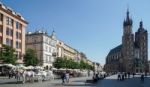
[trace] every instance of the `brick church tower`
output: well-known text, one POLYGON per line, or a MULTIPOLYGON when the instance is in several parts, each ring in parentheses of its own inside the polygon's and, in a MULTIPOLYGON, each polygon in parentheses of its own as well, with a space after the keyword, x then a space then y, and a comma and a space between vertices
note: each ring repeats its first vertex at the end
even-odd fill
POLYGON ((135 33, 135 42, 139 48, 139 58, 141 61, 141 65, 139 66, 143 68, 142 72, 143 71, 148 72, 148 34, 147 29, 146 31, 143 27, 143 23, 141 20, 138 31, 135 33))
POLYGON ((133 72, 140 73, 147 72, 149 71, 148 60, 148 34, 147 30, 143 28, 143 22, 141 21, 139 25, 139 27, 136 33, 134 34, 132 31, 132 20, 129 15, 129 11, 127 9, 126 17, 123 23, 123 29, 122 44, 119 45, 112 49, 111 49, 106 58, 106 63, 104 68, 106 72, 133 72))
POLYGON ((129 72, 133 71, 133 65, 134 51, 134 34, 132 32, 132 20, 129 16, 129 12, 127 9, 127 13, 126 18, 123 23, 123 29, 122 44, 122 55, 123 61, 122 65, 123 63, 123 68, 124 72, 129 72))

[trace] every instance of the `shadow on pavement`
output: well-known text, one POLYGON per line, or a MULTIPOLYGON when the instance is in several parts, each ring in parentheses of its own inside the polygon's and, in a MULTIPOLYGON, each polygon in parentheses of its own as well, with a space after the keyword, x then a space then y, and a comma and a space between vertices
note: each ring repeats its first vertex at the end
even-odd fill
POLYGON ((64 85, 60 84, 51 84, 54 86, 65 86, 63 87, 72 86, 80 86, 78 87, 85 86, 96 86, 96 84, 89 84, 81 83, 83 84, 73 83, 70 83, 66 84, 62 84, 64 85))
POLYGON ((76 81, 71 81, 74 82, 86 82, 83 80, 78 80, 76 81))
POLYGON ((0 83, 0 85, 11 84, 22 84, 22 81, 18 82, 15 81, 11 82, 6 82, 0 83))

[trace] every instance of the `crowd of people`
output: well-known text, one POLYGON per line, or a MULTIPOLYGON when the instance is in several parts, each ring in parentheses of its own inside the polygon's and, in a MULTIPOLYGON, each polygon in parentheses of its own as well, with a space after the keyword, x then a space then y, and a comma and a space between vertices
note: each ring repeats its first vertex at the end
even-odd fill
MULTIPOLYGON (((131 74, 130 72, 127 73, 125 72, 121 73, 118 73, 118 80, 120 81, 124 81, 126 79, 131 77, 132 74, 132 78, 134 78, 136 74, 134 73, 131 74)), ((145 76, 147 76, 146 72, 145 74, 143 73, 141 73, 140 76, 141 81, 144 81, 145 76)))
POLYGON ((94 73, 93 76, 93 82, 97 82, 98 80, 103 79, 108 76, 110 75, 107 73, 94 73))

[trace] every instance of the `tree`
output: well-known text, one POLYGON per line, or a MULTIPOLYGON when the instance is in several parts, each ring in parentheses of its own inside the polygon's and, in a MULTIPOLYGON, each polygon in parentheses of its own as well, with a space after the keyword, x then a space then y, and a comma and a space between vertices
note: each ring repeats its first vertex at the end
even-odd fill
POLYGON ((65 64, 67 60, 68 59, 59 57, 57 58, 56 58, 55 62, 53 64, 54 67, 59 69, 60 68, 66 68, 66 64, 65 64))
POLYGON ((80 62, 80 69, 86 69, 93 70, 93 66, 87 63, 82 60, 80 62))
POLYGON ((88 69, 92 70, 92 66, 82 60, 79 62, 75 62, 74 60, 65 58, 57 58, 53 64, 55 68, 59 68, 57 69, 62 68, 75 69, 88 69))
POLYGON ((86 69, 86 65, 87 66, 85 62, 82 60, 80 62, 80 69, 86 69))
POLYGON ((0 55, 0 61, 1 59, 3 63, 8 63, 15 64, 17 59, 15 54, 13 53, 15 53, 15 49, 14 49, 11 47, 7 45, 5 45, 3 44, 1 49, 0 52, 1 50, 0 55))
POLYGON ((26 66, 31 66, 29 65, 35 66, 39 64, 39 60, 38 60, 36 51, 32 49, 28 49, 27 48, 26 53, 24 57, 24 61, 26 66))

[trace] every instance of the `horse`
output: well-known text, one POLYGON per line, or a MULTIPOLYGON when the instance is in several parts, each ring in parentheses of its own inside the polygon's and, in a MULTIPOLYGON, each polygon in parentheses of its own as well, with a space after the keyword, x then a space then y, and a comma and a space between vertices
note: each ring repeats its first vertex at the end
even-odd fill
POLYGON ((32 71, 23 71, 22 75, 23 79, 23 83, 24 83, 29 80, 30 82, 34 82, 35 72, 31 70, 32 71))
POLYGON ((45 80, 49 80, 54 79, 54 76, 52 71, 40 71, 39 70, 38 75, 41 75, 43 82, 45 80))
POLYGON ((54 79, 54 75, 52 71, 48 70, 50 71, 47 71, 47 75, 49 78, 49 80, 53 80, 54 79))

